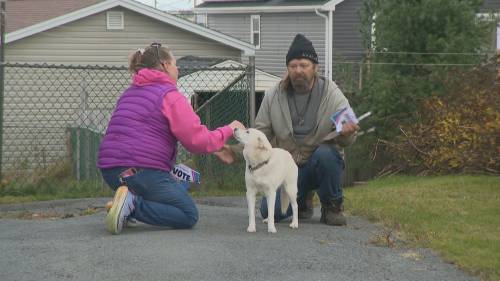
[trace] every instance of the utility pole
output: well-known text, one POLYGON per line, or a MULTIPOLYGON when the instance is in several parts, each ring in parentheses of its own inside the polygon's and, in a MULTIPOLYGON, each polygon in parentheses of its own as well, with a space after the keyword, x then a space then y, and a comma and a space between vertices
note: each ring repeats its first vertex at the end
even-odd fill
POLYGON ((5 69, 4 71, 5 65, 5 34, 6 0, 0 0, 0 39, 1 43, 0 48, 0 180, 4 179, 2 173, 3 143, 3 119, 4 95, 4 91, 5 69))

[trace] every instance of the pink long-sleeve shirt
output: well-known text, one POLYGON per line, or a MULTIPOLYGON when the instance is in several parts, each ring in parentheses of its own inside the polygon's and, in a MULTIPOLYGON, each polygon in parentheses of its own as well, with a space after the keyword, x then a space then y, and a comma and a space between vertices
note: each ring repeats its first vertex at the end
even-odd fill
MULTIPOLYGON (((186 97, 177 90, 169 92, 164 98, 162 105, 162 112, 169 124, 170 129, 172 133, 176 138, 189 152, 201 154, 202 153, 211 153, 220 150, 229 138, 233 137, 233 130, 227 125, 211 131, 204 125, 202 125, 199 117, 188 102, 186 97)), ((167 83, 176 85, 176 81, 164 72, 152 69, 144 68, 133 76, 133 85, 142 86, 157 83, 167 83)))

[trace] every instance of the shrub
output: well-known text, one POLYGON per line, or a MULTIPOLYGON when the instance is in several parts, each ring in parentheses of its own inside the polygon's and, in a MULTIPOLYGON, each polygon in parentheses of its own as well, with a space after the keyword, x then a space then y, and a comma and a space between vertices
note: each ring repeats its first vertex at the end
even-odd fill
POLYGON ((498 69, 500 60, 499 54, 488 63, 479 66, 470 71, 455 73, 451 73, 445 82, 447 94, 443 96, 434 96, 424 101, 417 112, 421 121, 417 123, 399 128, 402 133, 391 148, 394 155, 399 159, 405 170, 438 173, 469 173, 484 172, 500 175, 500 77, 498 69))

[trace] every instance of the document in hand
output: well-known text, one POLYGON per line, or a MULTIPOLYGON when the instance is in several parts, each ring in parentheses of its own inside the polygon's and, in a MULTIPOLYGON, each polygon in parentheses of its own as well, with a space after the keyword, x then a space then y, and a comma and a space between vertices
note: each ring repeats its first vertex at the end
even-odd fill
POLYGON ((342 131, 343 124, 348 122, 352 122, 353 123, 358 124, 359 122, 354 112, 351 107, 346 107, 335 113, 330 117, 336 128, 336 132, 339 133, 342 131))

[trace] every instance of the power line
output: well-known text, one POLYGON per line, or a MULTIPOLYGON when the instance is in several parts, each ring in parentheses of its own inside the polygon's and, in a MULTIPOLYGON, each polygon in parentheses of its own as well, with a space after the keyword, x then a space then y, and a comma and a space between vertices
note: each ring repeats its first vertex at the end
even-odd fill
POLYGON ((450 63, 412 63, 384 62, 362 62, 346 61, 340 62, 342 61, 334 61, 334 64, 355 64, 362 65, 360 64, 369 65, 393 65, 414 66, 470 66, 479 65, 477 64, 470 64, 450 63))
POLYGON ((374 51, 366 52, 368 51, 350 50, 334 50, 335 52, 340 53, 349 53, 364 54, 368 53, 377 54, 404 54, 425 55, 455 55, 482 56, 486 56, 490 54, 488 53, 477 53, 455 52, 421 52, 399 51, 374 51))

